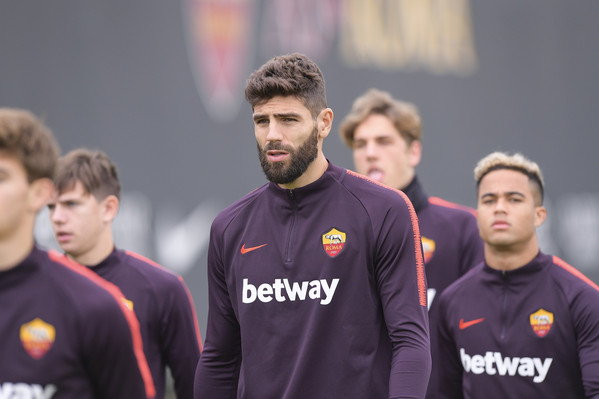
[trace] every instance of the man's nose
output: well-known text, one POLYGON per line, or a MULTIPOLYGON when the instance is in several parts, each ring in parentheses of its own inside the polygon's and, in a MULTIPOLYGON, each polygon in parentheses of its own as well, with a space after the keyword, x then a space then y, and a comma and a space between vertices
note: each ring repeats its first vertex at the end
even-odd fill
POLYGON ((65 215, 62 209, 62 207, 57 204, 56 206, 55 204, 52 210, 50 210, 50 217, 51 221, 55 223, 59 223, 64 222, 65 218, 65 215))
POLYGON ((275 121, 274 121, 269 124, 268 131, 266 137, 267 142, 280 141, 284 140, 283 139, 283 135, 281 130, 281 126, 275 121))
POLYGON ((377 144, 372 141, 370 141, 365 144, 365 153, 367 158, 372 159, 378 157, 379 150, 377 144))

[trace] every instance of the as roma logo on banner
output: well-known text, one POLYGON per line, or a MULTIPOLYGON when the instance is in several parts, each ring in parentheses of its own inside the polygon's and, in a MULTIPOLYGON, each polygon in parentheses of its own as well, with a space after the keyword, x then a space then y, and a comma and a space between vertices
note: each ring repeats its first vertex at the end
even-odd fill
POLYGON ((35 319, 22 325, 20 329, 20 337, 23 347, 30 356, 35 359, 40 359, 47 353, 52 346, 55 340, 55 329, 52 325, 45 322, 39 318, 35 318, 35 319))
POLYGON ((537 311, 531 314, 530 315, 530 323, 534 333, 540 337, 544 337, 550 330, 553 324, 554 318, 553 313, 547 311, 541 308, 537 311))
POLYGON ((251 65, 254 50, 253 45, 255 41, 253 33, 256 5, 253 0, 183 0, 188 52, 192 71, 200 96, 210 116, 220 121, 230 120, 236 117, 238 108, 243 97, 243 87, 251 65))
POLYGON ((329 256, 333 258, 337 256, 341 251, 344 247, 346 242, 346 233, 343 232, 335 228, 333 228, 321 236, 322 238, 323 247, 325 251, 329 256))

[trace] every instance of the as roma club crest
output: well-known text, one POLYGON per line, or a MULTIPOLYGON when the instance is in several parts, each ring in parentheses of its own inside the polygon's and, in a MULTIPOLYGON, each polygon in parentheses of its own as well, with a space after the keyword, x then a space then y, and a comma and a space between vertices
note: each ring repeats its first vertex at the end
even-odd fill
POLYGON ((327 254, 328 255, 333 258, 337 256, 341 252, 345 245, 346 241, 346 233, 336 229, 337 228, 333 228, 326 233, 322 235, 322 241, 324 249, 327 254))
POLYGON ((434 254, 436 248, 436 244, 434 240, 427 238, 423 236, 421 237, 424 255, 424 260, 427 264, 434 254))
POLYGON ((534 333, 538 336, 542 338, 549 332, 553 324, 554 317, 552 313, 545 310, 541 308, 537 311, 531 314, 530 315, 530 323, 534 333))
POLYGON ((55 340, 55 327, 45 322, 39 318, 35 318, 35 319, 22 325, 20 329, 20 337, 23 347, 30 356, 35 359, 40 359, 50 350, 55 340))

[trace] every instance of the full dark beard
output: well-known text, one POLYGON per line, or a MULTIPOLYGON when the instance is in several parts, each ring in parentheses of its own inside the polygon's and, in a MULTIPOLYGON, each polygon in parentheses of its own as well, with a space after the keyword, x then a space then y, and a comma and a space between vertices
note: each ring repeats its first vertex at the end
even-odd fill
POLYGON ((313 132, 297 150, 289 146, 283 146, 280 142, 267 144, 265 148, 261 148, 257 143, 260 163, 264 173, 269 181, 279 184, 287 184, 293 182, 304 173, 317 156, 318 152, 318 131, 315 127, 313 132), (290 155, 290 162, 288 166, 283 162, 270 162, 265 154, 270 150, 282 150, 287 151, 290 155))

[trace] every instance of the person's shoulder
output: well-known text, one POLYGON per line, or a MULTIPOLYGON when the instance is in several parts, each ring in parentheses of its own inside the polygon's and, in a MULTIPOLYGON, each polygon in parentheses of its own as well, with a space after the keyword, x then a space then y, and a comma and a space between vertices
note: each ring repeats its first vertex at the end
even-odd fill
POLYGON ((114 310, 119 309, 118 301, 122 300, 123 296, 118 287, 102 278, 92 271, 85 267, 69 259, 65 256, 53 250, 49 251, 39 251, 44 254, 43 259, 43 266, 41 269, 46 275, 44 279, 56 294, 56 296, 66 298, 65 305, 81 312, 89 314, 92 309, 112 308, 114 310))
POLYGON ((585 330, 597 331, 599 327, 599 308, 596 303, 599 303, 599 286, 578 270, 563 260, 555 256, 548 256, 552 263, 549 268, 555 284, 561 292, 569 310, 576 329, 580 331, 585 330))
POLYGON ((429 208, 437 212, 445 215, 450 218, 456 219, 475 220, 476 218, 476 210, 467 206, 448 201, 444 199, 437 197, 428 197, 429 208))
POLYGON ((225 227, 241 212, 248 207, 255 203, 256 200, 266 191, 268 187, 268 183, 255 189, 248 193, 238 200, 224 209, 217 215, 212 224, 212 228, 219 227, 225 227))
POLYGON ((73 291, 79 294, 84 295, 87 290, 91 287, 95 287, 105 290, 103 282, 106 281, 100 277, 86 267, 79 264, 71 260, 64 255, 53 250, 45 251, 39 251, 43 254, 41 258, 43 267, 41 269, 48 279, 52 280, 52 283, 59 285, 68 291, 73 291))
POLYGON ((481 275, 484 269, 484 263, 480 262, 452 283, 446 288, 445 288, 441 294, 440 299, 445 301, 458 295, 466 295, 470 292, 476 292, 478 289, 478 285, 480 282, 481 275))
POLYGON ((547 258, 551 263, 549 270, 553 278, 554 283, 560 287, 566 296, 571 300, 581 293, 584 293, 590 295, 599 299, 599 286, 580 271, 562 259, 554 255, 546 255, 547 258))
POLYGON ((182 277, 153 260, 135 252, 128 250, 120 250, 122 256, 124 261, 132 270, 140 275, 139 282, 142 283, 144 282, 149 285, 155 287, 179 287, 182 282, 182 277))
POLYGON ((342 181, 343 186, 358 200, 367 206, 369 205, 386 208, 394 204, 407 205, 411 207, 411 203, 406 194, 399 190, 390 187, 375 181, 348 169, 345 171, 345 175, 342 181))
POLYGON ((124 261, 131 267, 145 274, 149 274, 163 277, 168 278, 177 278, 177 274, 155 261, 145 256, 130 250, 118 250, 120 251, 124 261))

